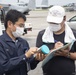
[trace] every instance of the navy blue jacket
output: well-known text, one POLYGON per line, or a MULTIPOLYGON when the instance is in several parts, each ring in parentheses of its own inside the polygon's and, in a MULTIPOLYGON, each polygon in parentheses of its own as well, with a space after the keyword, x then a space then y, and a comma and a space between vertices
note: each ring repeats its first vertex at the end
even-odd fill
POLYGON ((6 75, 27 75, 27 69, 26 62, 30 62, 31 69, 34 69, 36 66, 38 62, 39 61, 34 60, 33 58, 27 59, 25 55, 25 52, 29 49, 29 45, 28 45, 27 41, 21 38, 17 38, 17 41, 16 39, 17 42, 15 42, 8 36, 6 32, 3 32, 5 33, 1 36, 0 37, 0 75, 2 74, 3 75, 4 72, 5 74, 6 75))

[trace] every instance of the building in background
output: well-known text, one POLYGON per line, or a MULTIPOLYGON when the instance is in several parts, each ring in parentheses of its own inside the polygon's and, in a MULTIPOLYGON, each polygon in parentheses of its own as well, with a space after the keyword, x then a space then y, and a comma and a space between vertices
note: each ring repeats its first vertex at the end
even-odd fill
POLYGON ((49 4, 48 0, 39 0, 41 1, 37 0, 36 1, 36 8, 40 8, 45 9, 49 7, 48 2, 49 4))
POLYGON ((60 6, 66 5, 70 3, 76 3, 76 0, 36 0, 36 6, 37 8, 42 7, 49 7, 53 5, 62 5, 60 6))

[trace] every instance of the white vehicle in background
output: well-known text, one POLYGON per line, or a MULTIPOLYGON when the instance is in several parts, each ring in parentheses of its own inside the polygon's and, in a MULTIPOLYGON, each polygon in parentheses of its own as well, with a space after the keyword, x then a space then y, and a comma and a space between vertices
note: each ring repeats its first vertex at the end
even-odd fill
POLYGON ((26 1, 28 0, 23 1, 19 1, 19 0, 18 1, 16 0, 12 1, 14 0, 2 0, 0 3, 1 6, 2 4, 4 11, 5 9, 5 12, 6 14, 8 10, 13 9, 17 10, 27 15, 27 13, 28 15, 30 10, 34 10, 36 8, 35 3, 36 0, 32 0, 26 1))
MULTIPOLYGON (((1 7, 0 12, 0 35, 5 31, 4 22, 5 14, 3 9, 1 7)), ((24 30, 24 34, 27 34, 27 31, 32 31, 32 24, 31 23, 27 23, 25 22, 24 30)))
MULTIPOLYGON (((3 32, 1 31, 3 31, 2 28, 2 24, 0 19, 0 34, 1 36, 3 32)), ((0 17, 1 17, 1 16, 0 15, 0 17)))
POLYGON ((66 11, 76 11, 76 3, 70 3, 66 5, 66 11))
POLYGON ((67 23, 72 29, 76 30, 76 15, 72 17, 68 20, 67 19, 67 23))
POLYGON ((19 2, 19 3, 8 4, 11 6, 9 6, 9 10, 12 9, 17 10, 25 14, 28 14, 30 10, 27 3, 23 3, 19 2))
POLYGON ((24 14, 28 14, 30 10, 28 6, 28 3, 25 3, 20 2, 16 3, 0 3, 1 7, 2 6, 5 11, 6 14, 10 9, 13 9, 19 11, 24 14))
POLYGON ((30 23, 25 22, 25 26, 24 31, 25 33, 23 34, 27 34, 29 32, 27 31, 32 31, 32 24, 30 23))

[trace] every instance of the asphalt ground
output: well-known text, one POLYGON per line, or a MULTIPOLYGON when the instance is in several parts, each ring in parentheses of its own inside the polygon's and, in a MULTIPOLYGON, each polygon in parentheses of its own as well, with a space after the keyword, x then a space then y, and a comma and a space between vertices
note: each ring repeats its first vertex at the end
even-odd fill
MULTIPOLYGON (((28 22, 32 24, 32 31, 30 31, 22 37, 27 40, 31 48, 32 47, 36 45, 36 38, 38 34, 39 31, 46 28, 48 25, 47 20, 46 22, 47 13, 48 15, 48 10, 34 10, 36 11, 31 11, 30 10, 29 15, 26 15, 27 19, 27 23, 28 22)), ((32 70, 28 72, 28 75, 42 75, 42 70, 41 66, 42 62, 41 62, 37 65, 36 69, 32 70)), ((76 12, 66 12, 67 19, 65 20, 67 20, 76 14, 76 12)))

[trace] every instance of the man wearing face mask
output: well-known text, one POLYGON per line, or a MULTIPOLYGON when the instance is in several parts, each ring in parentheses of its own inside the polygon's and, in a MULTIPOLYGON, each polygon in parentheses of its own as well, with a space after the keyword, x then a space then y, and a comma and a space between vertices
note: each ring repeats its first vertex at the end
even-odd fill
POLYGON ((33 53, 34 55, 37 51, 37 47, 35 47, 29 48, 29 45, 26 40, 25 40, 19 37, 24 33, 24 24, 26 20, 26 19, 25 15, 18 11, 14 10, 9 10, 5 18, 5 29, 6 29, 4 33, 2 33, 4 34, 0 36, 0 75, 27 75, 27 73, 30 69, 34 69, 38 63, 40 59, 39 57, 38 59, 38 54, 40 55, 38 52, 36 58, 33 57, 33 53))
MULTIPOLYGON (((58 48, 66 44, 72 42, 70 41, 75 40, 76 35, 75 31, 74 31, 67 25, 66 20, 66 16, 64 8, 60 6, 54 6, 50 8, 48 14, 47 18, 48 26, 45 30, 40 31, 37 37, 36 46, 39 47, 44 44, 48 46, 50 50, 50 51, 54 49, 58 48)), ((75 63, 74 65, 76 58, 76 45, 75 47, 76 42, 75 42, 72 47, 70 51, 69 48, 65 50, 58 51, 56 52, 54 57, 42 67, 43 71, 43 75, 75 75, 75 63)))

